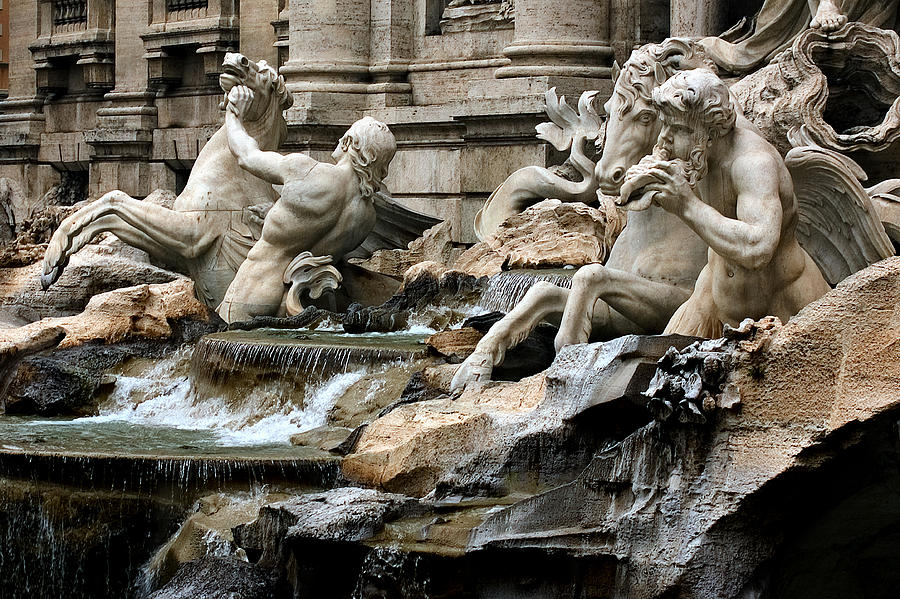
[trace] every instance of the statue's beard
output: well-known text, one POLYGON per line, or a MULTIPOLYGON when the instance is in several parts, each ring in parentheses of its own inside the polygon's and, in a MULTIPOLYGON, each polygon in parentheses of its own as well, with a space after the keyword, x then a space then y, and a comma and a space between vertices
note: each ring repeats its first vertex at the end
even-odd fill
POLYGON ((652 158, 659 160, 666 161, 680 168, 684 177, 692 188, 696 187, 697 183, 708 174, 708 159, 707 152, 710 142, 710 137, 703 132, 694 135, 694 145, 687 160, 680 158, 671 158, 670 149, 659 142, 653 147, 652 158))

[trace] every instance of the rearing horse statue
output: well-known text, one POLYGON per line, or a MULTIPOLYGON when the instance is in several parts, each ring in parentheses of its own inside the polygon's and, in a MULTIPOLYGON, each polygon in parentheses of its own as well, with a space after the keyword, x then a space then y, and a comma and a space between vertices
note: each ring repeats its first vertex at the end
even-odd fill
MULTIPOLYGON (((112 191, 65 219, 52 237, 43 261, 42 285, 47 288, 58 279, 71 256, 102 232, 111 232, 126 243, 145 251, 158 261, 175 270, 189 274, 195 283, 198 297, 213 309, 220 303, 238 268, 259 236, 263 216, 279 196, 270 184, 242 169, 229 148, 224 126, 214 134, 199 153, 184 189, 177 198, 172 210, 135 199, 119 190, 112 191)), ((263 150, 276 150, 285 138, 287 126, 282 112, 294 102, 282 77, 263 61, 256 63, 237 53, 227 53, 219 80, 227 101, 228 93, 235 85, 245 85, 254 91, 253 102, 247 112, 245 128, 263 150)))

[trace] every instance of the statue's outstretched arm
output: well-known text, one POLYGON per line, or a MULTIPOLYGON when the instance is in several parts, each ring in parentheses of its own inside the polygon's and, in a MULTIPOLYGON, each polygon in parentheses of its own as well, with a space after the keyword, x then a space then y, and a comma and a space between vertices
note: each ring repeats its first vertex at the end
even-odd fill
POLYGON ((230 149, 237 159, 239 166, 256 176, 273 184, 283 185, 286 172, 286 157, 276 152, 267 152, 260 150, 258 143, 246 130, 242 121, 243 116, 249 108, 253 100, 253 92, 245 86, 235 86, 229 93, 225 124, 230 149))

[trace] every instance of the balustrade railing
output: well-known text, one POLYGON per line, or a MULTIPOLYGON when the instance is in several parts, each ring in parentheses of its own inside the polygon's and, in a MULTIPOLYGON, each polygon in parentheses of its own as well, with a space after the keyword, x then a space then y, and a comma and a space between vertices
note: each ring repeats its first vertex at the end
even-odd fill
POLYGON ((54 3, 53 18, 53 22, 56 26, 82 23, 86 23, 87 19, 87 0, 56 0, 54 3))
POLYGON ((208 7, 208 0, 166 0, 166 6, 168 11, 173 12, 198 9, 204 9, 208 7))

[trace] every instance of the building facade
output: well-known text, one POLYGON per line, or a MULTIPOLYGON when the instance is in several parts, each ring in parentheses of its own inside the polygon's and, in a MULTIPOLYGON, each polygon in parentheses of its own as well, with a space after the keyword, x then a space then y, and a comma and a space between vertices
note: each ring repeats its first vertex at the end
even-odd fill
POLYGON ((543 119, 543 95, 550 87, 574 99, 585 89, 610 90, 609 70, 615 57, 621 62, 636 44, 658 41, 672 33, 704 34, 721 32, 737 16, 727 3, 698 3, 682 0, 203 0, 0 0, 9 19, 0 38, 9 43, 8 97, 0 103, 0 176, 17 179, 29 197, 39 197, 62 176, 85 178, 92 198, 114 188, 141 198, 157 188, 181 189, 200 148, 222 123, 221 95, 217 80, 225 52, 234 51, 278 65, 296 101, 287 114, 290 130, 285 151, 307 151, 319 159, 327 155, 347 125, 366 114, 388 123, 398 139, 398 151, 387 182, 393 195, 407 206, 450 220, 457 240, 472 241, 471 219, 489 193, 517 168, 560 161, 534 134, 534 126, 543 119))

